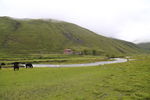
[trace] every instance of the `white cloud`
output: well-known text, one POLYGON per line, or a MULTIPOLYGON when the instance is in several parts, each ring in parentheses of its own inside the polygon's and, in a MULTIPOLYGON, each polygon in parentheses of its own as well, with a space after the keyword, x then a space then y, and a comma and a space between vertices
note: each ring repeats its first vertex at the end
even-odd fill
POLYGON ((146 0, 0 0, 0 16, 10 16, 20 18, 52 18, 72 22, 87 28, 91 30, 106 36, 114 37, 130 41, 132 41, 136 40, 141 41, 150 40, 149 34, 150 30, 148 27, 150 26, 150 1, 146 0))
POLYGON ((140 42, 145 41, 150 41, 150 23, 149 25, 150 22, 150 21, 148 22, 142 23, 139 22, 135 23, 137 22, 131 23, 133 22, 126 24, 127 25, 123 27, 121 31, 118 35, 117 37, 121 39, 127 40, 130 41, 140 42))

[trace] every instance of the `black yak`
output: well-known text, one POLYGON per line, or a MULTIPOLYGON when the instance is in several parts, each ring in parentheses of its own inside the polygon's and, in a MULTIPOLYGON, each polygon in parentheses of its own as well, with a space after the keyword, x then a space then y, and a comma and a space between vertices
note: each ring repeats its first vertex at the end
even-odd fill
POLYGON ((7 65, 5 63, 1 63, 0 65, 0 69, 3 67, 1 66, 7 65))
POLYGON ((33 68, 33 65, 31 63, 27 63, 26 65, 25 63, 26 68, 33 68))
POLYGON ((15 63, 11 63, 15 65, 13 67, 15 72, 15 70, 19 70, 19 62, 13 62, 15 63))

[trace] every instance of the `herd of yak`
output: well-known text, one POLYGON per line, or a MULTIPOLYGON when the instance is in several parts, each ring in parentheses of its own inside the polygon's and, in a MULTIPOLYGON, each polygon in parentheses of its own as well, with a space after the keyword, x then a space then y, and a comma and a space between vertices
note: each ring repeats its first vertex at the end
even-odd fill
MULTIPOLYGON (((13 66, 14 71, 19 70, 20 67, 23 67, 19 65, 21 63, 17 62, 13 62, 15 63, 10 63, 14 65, 13 66)), ((30 63, 26 63, 25 66, 22 66, 28 68, 33 68, 33 65, 30 63)), ((5 63, 1 63, 0 66, 0 70, 2 67, 3 66, 7 65, 5 63)))

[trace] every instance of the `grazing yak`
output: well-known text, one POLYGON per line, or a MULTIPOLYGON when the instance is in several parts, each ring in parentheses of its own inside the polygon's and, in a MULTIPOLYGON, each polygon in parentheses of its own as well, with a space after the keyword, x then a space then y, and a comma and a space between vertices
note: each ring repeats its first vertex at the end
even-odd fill
POLYGON ((31 63, 27 63, 26 65, 25 63, 26 68, 33 68, 33 65, 31 63))
POLYGON ((0 66, 0 70, 2 67, 3 66, 7 65, 5 63, 1 63, 0 66))
POLYGON ((19 62, 16 62, 12 63, 14 66, 13 65, 14 71, 19 70, 19 62))

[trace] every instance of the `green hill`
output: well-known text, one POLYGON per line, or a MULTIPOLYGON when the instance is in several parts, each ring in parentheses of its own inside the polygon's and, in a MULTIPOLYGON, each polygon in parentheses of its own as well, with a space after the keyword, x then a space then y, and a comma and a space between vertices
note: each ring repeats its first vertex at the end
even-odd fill
POLYGON ((146 43, 141 43, 137 44, 138 46, 144 49, 150 50, 150 42, 144 42, 146 43))
POLYGON ((93 50, 94 50, 100 54, 115 54, 119 55, 124 54, 138 53, 142 50, 134 44, 129 42, 124 41, 105 37, 97 34, 87 29, 86 29, 74 24, 62 21, 52 20, 32 19, 15 19, 7 17, 0 17, 0 53, 12 53, 16 54, 25 53, 63 53, 64 48, 70 48, 76 51, 84 51, 86 50, 89 54, 93 50))

